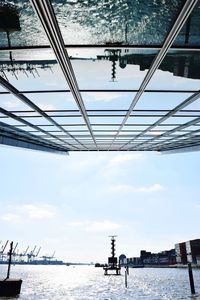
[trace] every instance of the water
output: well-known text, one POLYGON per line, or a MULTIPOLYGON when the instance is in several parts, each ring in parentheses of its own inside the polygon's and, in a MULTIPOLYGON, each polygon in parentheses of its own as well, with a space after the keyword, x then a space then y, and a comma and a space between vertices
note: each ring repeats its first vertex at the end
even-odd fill
MULTIPOLYGON (((97 300, 127 300, 131 299, 140 300, 154 300, 171 299, 175 300, 182 299, 200 299, 200 296, 191 297, 188 275, 187 269, 158 269, 152 268, 130 269, 130 274, 128 277, 128 289, 125 288, 124 279, 124 269, 122 269, 122 276, 104 276, 102 268, 96 268, 92 266, 41 266, 13 266, 11 272, 11 277, 19 278, 23 279, 21 294, 17 299, 30 300, 97 300)), ((193 270, 196 292, 200 294, 200 270, 193 270)), ((6 266, 0 266, 0 277, 6 275, 6 266)))

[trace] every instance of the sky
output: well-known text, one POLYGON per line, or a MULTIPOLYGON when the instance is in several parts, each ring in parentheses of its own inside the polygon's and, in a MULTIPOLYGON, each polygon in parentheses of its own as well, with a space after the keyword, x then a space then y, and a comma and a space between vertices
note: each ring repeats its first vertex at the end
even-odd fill
POLYGON ((51 255, 55 249, 57 258, 70 262, 106 262, 110 252, 110 240, 109 235, 117 235, 116 247, 117 255, 124 253, 128 257, 139 256, 140 250, 144 249, 156 252, 173 248, 175 243, 192 239, 199 238, 199 228, 200 224, 199 175, 200 160, 198 152, 175 154, 162 154, 143 152, 111 152, 71 153, 65 156, 1 146, 0 151, 1 188, 0 199, 0 217, 1 239, 4 243, 7 239, 19 243, 18 250, 23 252, 28 245, 32 248, 42 246, 40 255, 51 255))

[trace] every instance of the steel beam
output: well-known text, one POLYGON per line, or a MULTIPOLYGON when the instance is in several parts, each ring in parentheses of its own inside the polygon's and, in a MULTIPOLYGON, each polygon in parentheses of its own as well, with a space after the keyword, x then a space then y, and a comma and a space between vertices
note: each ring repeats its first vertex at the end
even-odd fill
MULTIPOLYGON (((107 43, 105 44, 66 44, 63 46, 67 49, 76 48, 86 48, 90 49, 91 48, 95 48, 100 49, 98 48, 103 48, 109 49, 107 48, 114 49, 127 49, 148 50, 155 50, 159 51, 162 47, 162 45, 154 44, 149 45, 135 44, 123 44, 107 43)), ((0 46, 0 52, 11 51, 13 52, 21 50, 40 50, 51 49, 51 45, 23 45, 21 46, 0 46)), ((176 51, 198 51, 200 50, 200 46, 198 45, 172 45, 171 48, 172 49, 176 51)))
POLYGON ((200 149, 200 142, 198 145, 184 146, 185 147, 175 148, 170 148, 172 149, 168 148, 169 149, 159 151, 160 153, 165 154, 170 154, 185 153, 199 151, 200 149))
MULTIPOLYGON (((46 135, 56 139, 61 142, 64 142, 56 136, 51 134, 44 130, 39 127, 39 125, 33 125, 33 124, 10 112, 9 112, 6 110, 0 107, 0 113, 1 113, 17 121, 18 122, 22 123, 21 128, 24 124, 24 126, 28 126, 32 128, 45 134, 46 135)), ((65 145, 66 143, 68 147, 72 145, 70 143, 65 142, 65 145)), ((13 127, 15 127, 14 125, 13 127)), ((20 127, 19 125, 18 127, 20 127)))
MULTIPOLYGON (((156 137, 145 143, 145 147, 149 142, 154 142, 152 141, 157 140, 161 138, 170 136, 171 134, 186 128, 197 124, 200 123, 200 117, 196 118, 195 119, 183 124, 182 124, 175 128, 164 133, 163 134, 156 137)), ((179 139, 186 136, 187 137, 188 135, 195 134, 195 130, 194 132, 178 136, 177 135, 174 139, 176 138, 179 139)), ((143 143, 139 145, 138 144, 139 148, 143 143)), ((158 144, 160 144, 158 143, 156 144, 154 144, 154 146, 158 144)), ((196 133, 200 131, 198 130, 197 130, 196 133)), ((136 151, 138 148, 137 146, 137 148, 136 151)))
POLYGON ((53 143, 54 142, 49 142, 39 137, 37 137, 25 131, 18 129, 17 129, 10 125, 8 125, 2 122, 0 122, 0 144, 18 147, 26 148, 34 150, 38 150, 43 151, 56 153, 61 154, 68 154, 68 149, 53 143))
MULTIPOLYGON (((122 93, 131 93, 140 91, 137 89, 79 89, 79 92, 84 93, 111 93, 115 92, 122 93)), ((19 94, 38 94, 64 93, 68 93, 72 92, 68 89, 58 89, 54 90, 50 89, 52 90, 25 90, 19 91, 19 94)), ((144 90, 144 93, 192 93, 190 94, 198 92, 198 90, 177 90, 167 89, 169 90, 163 89, 158 90, 156 89, 149 89, 144 90)), ((0 91, 0 95, 11 94, 7 91, 0 91)))
POLYGON ((92 127, 88 118, 84 103, 82 99, 74 72, 67 52, 65 48, 64 42, 55 16, 51 2, 48 0, 30 0, 35 10, 37 15, 39 18, 49 40, 51 46, 54 52, 58 62, 60 66, 64 76, 65 77, 71 91, 89 131, 96 146, 98 148, 96 143, 94 133, 93 135, 92 127))

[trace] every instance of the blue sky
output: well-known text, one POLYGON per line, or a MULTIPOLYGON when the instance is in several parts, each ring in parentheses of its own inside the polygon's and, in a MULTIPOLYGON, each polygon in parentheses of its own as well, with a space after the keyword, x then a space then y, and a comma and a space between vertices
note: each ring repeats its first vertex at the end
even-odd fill
POLYGON ((26 246, 42 246, 41 254, 52 254, 56 249, 56 256, 67 261, 106 261, 110 251, 110 243, 108 235, 117 234, 117 254, 125 253, 129 257, 138 255, 141 249, 156 251, 173 248, 174 243, 199 237, 199 215, 200 209, 199 192, 199 153, 177 154, 160 155, 156 153, 127 152, 113 153, 72 153, 68 156, 62 156, 27 150, 22 150, 1 146, 0 151, 1 181, 1 190, 0 199, 1 207, 0 214, 1 240, 13 240, 19 243, 19 250, 25 250, 26 246))

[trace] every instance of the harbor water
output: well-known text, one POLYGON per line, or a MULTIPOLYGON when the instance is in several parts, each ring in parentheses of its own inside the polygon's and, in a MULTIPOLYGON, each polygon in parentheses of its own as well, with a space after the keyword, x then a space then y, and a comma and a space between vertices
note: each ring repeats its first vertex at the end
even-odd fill
MULTIPOLYGON (((187 269, 155 268, 146 268, 130 269, 128 280, 128 287, 125 288, 124 268, 122 268, 121 276, 104 276, 102 268, 96 268, 93 266, 50 266, 30 266, 16 265, 12 266, 11 277, 23 279, 21 294, 18 298, 12 298, 12 299, 35 300, 108 300, 126 300, 133 299, 138 300, 187 299, 200 299, 200 270, 193 270, 196 291, 197 295, 191 296, 187 269)), ((0 278, 4 277, 8 266, 0 265, 0 278)))

